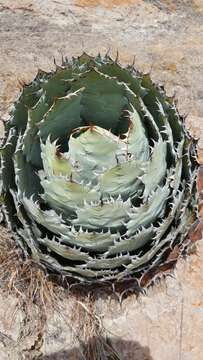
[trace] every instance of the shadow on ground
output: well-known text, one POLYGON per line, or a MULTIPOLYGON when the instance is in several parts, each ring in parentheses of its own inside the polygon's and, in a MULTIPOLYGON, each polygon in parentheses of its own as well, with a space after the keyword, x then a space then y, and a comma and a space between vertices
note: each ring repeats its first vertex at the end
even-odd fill
POLYGON ((88 343, 84 346, 79 347, 75 347, 69 350, 64 350, 47 355, 43 356, 41 360, 95 360, 153 360, 153 358, 151 357, 149 348, 141 346, 138 342, 132 341, 128 341, 115 339, 111 339, 107 340, 101 337, 94 339, 90 339, 88 343), (107 347, 105 348, 104 344, 107 344, 107 347))

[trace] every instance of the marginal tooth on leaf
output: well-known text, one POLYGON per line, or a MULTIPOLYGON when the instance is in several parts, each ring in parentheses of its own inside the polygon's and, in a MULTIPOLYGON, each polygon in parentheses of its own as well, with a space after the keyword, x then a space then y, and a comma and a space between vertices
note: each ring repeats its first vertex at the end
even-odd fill
POLYGON ((122 201, 122 198, 120 193, 117 198, 118 203, 120 201, 122 201))
POLYGON ((88 203, 86 199, 83 200, 84 206, 84 207, 88 207, 88 203))

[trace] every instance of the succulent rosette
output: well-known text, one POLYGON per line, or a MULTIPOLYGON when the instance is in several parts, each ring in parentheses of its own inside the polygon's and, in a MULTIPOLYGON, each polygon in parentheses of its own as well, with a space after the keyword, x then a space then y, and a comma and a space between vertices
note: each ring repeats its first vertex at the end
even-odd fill
POLYGON ((124 68, 107 56, 103 58, 99 55, 94 58, 84 54, 78 58, 63 60, 62 66, 49 73, 39 71, 35 79, 28 85, 24 86, 19 98, 12 109, 10 118, 5 127, 5 135, 1 148, 1 193, 2 211, 6 222, 24 252, 38 262, 53 271, 86 282, 135 278, 153 265, 164 263, 166 251, 182 243, 194 218, 196 201, 195 186, 197 167, 195 160, 195 143, 185 130, 183 120, 177 110, 172 98, 167 97, 163 89, 153 84, 149 75, 140 74, 131 66, 124 68))

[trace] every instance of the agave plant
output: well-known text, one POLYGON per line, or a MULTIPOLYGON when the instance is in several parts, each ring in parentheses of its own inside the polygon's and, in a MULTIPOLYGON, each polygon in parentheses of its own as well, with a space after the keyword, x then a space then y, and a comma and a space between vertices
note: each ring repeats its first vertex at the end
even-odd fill
POLYGON ((135 278, 153 265, 164 263, 166 251, 182 243, 194 218, 196 201, 195 184, 197 168, 195 160, 195 142, 188 135, 172 98, 167 97, 162 87, 155 86, 148 75, 139 74, 132 66, 122 67, 108 56, 94 58, 84 54, 78 58, 64 59, 62 65, 49 73, 39 71, 35 79, 23 88, 22 93, 12 109, 10 119, 5 126, 5 135, 1 148, 1 192, 2 210, 6 222, 23 251, 37 262, 54 271, 85 282, 103 281, 107 279, 118 279, 135 278))

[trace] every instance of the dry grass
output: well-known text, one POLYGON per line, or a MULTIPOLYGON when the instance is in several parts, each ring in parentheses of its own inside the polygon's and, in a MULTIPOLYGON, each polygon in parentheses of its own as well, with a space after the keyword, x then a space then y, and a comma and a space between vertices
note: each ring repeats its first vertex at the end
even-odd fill
MULTIPOLYGON (((11 295, 17 299, 15 313, 20 309, 25 315, 21 325, 21 330, 16 343, 11 339, 4 346, 8 349, 11 357, 18 353, 28 359, 38 358, 42 355, 41 348, 43 344, 44 332, 48 312, 55 311, 63 314, 63 300, 69 296, 73 306, 71 314, 67 318, 69 327, 72 331, 74 341, 77 341, 80 345, 80 353, 81 359, 90 360, 121 360, 120 356, 113 347, 105 332, 102 322, 101 316, 97 314, 95 303, 95 297, 91 294, 86 297, 86 291, 83 295, 78 291, 71 293, 59 283, 53 280, 45 270, 41 268, 30 258, 24 258, 21 250, 11 238, 8 232, 4 227, 0 226, 0 289, 6 296, 11 295), (34 316, 32 312, 33 305, 38 308, 37 315, 37 324, 32 330, 32 324, 34 316), (32 334, 33 340, 32 349, 27 346, 27 341, 32 334)), ((0 333, 4 337, 7 335, 0 333)))
POLYGON ((113 346, 112 343, 107 335, 103 325, 101 315, 98 315, 96 307, 95 298, 91 296, 86 297, 85 301, 81 301, 80 299, 76 299, 75 303, 74 310, 71 322, 76 325, 74 329, 77 335, 77 339, 80 345, 81 354, 81 358, 85 360, 120 360, 123 358, 121 356, 113 346))
POLYGON ((5 228, 1 226, 0 229, 0 287, 1 291, 7 294, 12 294, 16 296, 19 302, 19 307, 23 304, 29 306, 32 304, 36 304, 46 309, 54 306, 58 299, 59 294, 58 290, 59 286, 49 279, 49 275, 36 264, 35 264, 31 258, 24 258, 20 248, 15 243, 11 238, 5 228), (57 292, 55 291, 57 286, 57 292))
MULTIPOLYGON (((13 323, 15 320, 15 316, 19 309, 22 313, 23 317, 17 339, 16 341, 10 338, 5 342, 3 342, 3 345, 8 358, 19 359, 37 359, 42 355, 41 350, 43 343, 44 328, 46 323, 46 310, 55 303, 55 292, 54 283, 48 280, 46 273, 43 270, 36 266, 30 258, 24 259, 21 251, 9 235, 8 231, 1 226, 0 229, 0 291, 6 296, 12 295, 16 300, 16 307, 13 314, 11 315, 13 323), (33 305, 36 305, 37 311, 33 313, 33 305)), ((0 334, 5 338, 6 334, 0 334)))

